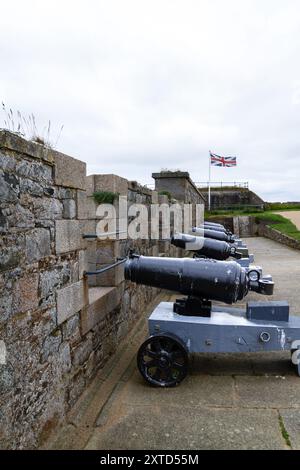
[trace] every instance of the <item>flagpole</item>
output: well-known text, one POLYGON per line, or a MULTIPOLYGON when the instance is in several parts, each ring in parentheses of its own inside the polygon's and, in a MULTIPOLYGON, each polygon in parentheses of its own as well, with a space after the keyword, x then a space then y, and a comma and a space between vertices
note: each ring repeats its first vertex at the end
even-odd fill
POLYGON ((208 193, 208 209, 210 212, 211 208, 211 151, 209 151, 209 176, 208 193))

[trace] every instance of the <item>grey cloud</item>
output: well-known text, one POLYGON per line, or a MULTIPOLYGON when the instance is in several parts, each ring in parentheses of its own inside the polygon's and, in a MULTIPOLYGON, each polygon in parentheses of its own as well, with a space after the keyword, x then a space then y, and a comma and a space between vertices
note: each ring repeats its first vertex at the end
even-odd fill
POLYGON ((300 154, 300 64, 298 60, 300 41, 300 5, 296 1, 264 0, 164 0, 136 0, 84 1, 54 0, 50 2, 12 0, 1 4, 0 31, 0 55, 1 59, 0 98, 14 109, 20 109, 24 114, 35 113, 40 129, 51 119, 55 139, 61 125, 65 125, 58 149, 87 161, 89 173, 114 173, 151 184, 151 173, 162 168, 179 168, 189 171, 194 181, 206 181, 208 176, 208 151, 238 156, 238 167, 229 169, 212 168, 212 176, 215 181, 249 180, 252 188, 269 200, 299 200, 300 154))

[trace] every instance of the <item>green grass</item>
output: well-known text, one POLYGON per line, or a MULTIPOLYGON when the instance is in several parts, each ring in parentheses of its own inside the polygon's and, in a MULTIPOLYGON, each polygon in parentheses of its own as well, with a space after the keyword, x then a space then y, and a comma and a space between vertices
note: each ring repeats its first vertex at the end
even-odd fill
POLYGON ((208 213, 207 212, 205 216, 206 220, 213 217, 213 215, 221 215, 226 217, 230 217, 240 215, 247 215, 255 217, 256 223, 262 222, 284 234, 290 237, 300 241, 300 232, 294 224, 288 219, 272 211, 265 211, 260 213, 247 211, 214 211, 218 214, 214 214, 213 212, 208 213))
POLYGON ((99 204, 107 203, 108 204, 113 204, 114 200, 119 196, 119 193, 116 193, 108 191, 98 191, 93 193, 93 197, 96 203, 97 202, 99 204))
POLYGON ((265 206, 266 210, 284 211, 293 210, 300 210, 300 204, 294 203, 296 204, 280 203, 266 203, 265 206))
POLYGON ((282 416, 279 413, 279 425, 282 436, 285 441, 287 446, 291 448, 292 447, 290 437, 288 431, 286 430, 282 416))
POLYGON ((169 191, 165 190, 160 191, 158 193, 159 195, 163 195, 167 196, 169 201, 171 201, 172 197, 172 195, 169 191))

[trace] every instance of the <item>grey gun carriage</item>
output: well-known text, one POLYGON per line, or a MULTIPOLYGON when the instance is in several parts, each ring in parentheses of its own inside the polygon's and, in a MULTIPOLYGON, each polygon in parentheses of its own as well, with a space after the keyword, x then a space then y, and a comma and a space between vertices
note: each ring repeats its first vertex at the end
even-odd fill
POLYGON ((132 254, 125 263, 125 279, 136 283, 165 289, 185 295, 174 302, 161 302, 154 310, 148 319, 149 337, 140 347, 137 356, 137 363, 140 373, 149 384, 162 387, 176 386, 184 379, 188 371, 189 353, 229 353, 289 350, 298 375, 300 375, 300 368, 298 358, 300 354, 300 317, 289 316, 289 305, 286 301, 248 302, 245 309, 211 304, 213 300, 230 305, 244 298, 250 290, 265 295, 273 295, 274 282, 261 278, 259 272, 248 272, 235 261, 219 261, 210 259, 172 258, 147 257, 132 254))

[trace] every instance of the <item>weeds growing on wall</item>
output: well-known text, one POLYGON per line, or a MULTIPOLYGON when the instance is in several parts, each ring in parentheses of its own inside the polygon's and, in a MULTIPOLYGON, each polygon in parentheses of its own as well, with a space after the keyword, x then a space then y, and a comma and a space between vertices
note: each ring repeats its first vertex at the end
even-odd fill
POLYGON ((109 204, 113 204, 114 200, 119 196, 119 193, 116 193, 108 191, 98 191, 93 193, 93 197, 95 201, 99 204, 103 204, 105 203, 109 204))
POLYGON ((43 127, 42 131, 39 131, 36 124, 36 119, 33 113, 27 117, 18 110, 15 112, 10 108, 8 109, 2 101, 2 109, 4 116, 4 128, 21 136, 27 139, 45 146, 49 148, 56 148, 57 145, 64 127, 64 125, 62 125, 55 140, 52 135, 51 121, 49 120, 47 124, 43 127))
POLYGON ((172 197, 171 193, 170 192, 166 190, 163 190, 158 192, 159 195, 163 195, 167 196, 169 201, 171 201, 172 197))

